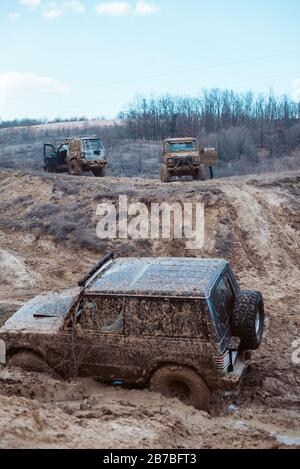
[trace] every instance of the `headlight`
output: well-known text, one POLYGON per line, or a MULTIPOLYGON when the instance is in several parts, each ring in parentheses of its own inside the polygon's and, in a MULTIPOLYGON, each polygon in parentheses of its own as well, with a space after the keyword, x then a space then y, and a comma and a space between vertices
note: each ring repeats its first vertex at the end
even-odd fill
POLYGON ((198 157, 194 157, 193 160, 195 162, 199 162, 199 158, 198 157))
POLYGON ((6 344, 4 340, 0 339, 0 363, 2 364, 6 364, 6 344))
POLYGON ((173 164, 173 159, 172 158, 168 158, 167 160, 168 164, 173 164))

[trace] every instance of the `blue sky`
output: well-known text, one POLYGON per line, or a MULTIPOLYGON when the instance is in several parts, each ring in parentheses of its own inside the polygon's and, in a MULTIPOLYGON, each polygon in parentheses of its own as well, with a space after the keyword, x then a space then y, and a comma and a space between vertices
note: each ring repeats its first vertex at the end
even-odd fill
POLYGON ((231 88, 237 91, 267 92, 271 87, 276 94, 289 94, 300 101, 300 0, 183 0, 117 0, 0 0, 0 119, 10 119, 15 117, 98 116, 113 117, 137 95, 156 95, 167 93, 186 95, 198 95, 203 88, 231 88))

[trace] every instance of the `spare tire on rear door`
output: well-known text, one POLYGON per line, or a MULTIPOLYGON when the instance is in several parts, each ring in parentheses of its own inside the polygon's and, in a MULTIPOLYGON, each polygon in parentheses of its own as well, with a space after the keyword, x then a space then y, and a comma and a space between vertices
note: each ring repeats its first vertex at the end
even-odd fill
POLYGON ((68 169, 70 174, 75 176, 79 176, 82 174, 82 170, 77 160, 76 159, 72 159, 68 164, 68 169))
POLYGON ((262 340, 264 325, 264 305, 263 298, 260 292, 249 290, 245 290, 240 293, 240 295, 236 298, 232 317, 232 334, 240 339, 242 349, 247 350, 254 350, 258 348, 262 340))
POLYGON ((186 404, 201 410, 207 410, 210 398, 210 391, 205 382, 199 374, 191 368, 183 366, 170 364, 162 366, 153 373, 150 382, 150 390, 153 391, 159 392, 163 395, 170 398, 177 398, 186 404))

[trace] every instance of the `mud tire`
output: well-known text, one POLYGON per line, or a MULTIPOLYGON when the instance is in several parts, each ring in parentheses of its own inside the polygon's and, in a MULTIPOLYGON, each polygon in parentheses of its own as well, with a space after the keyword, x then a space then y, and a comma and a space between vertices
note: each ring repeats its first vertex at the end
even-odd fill
POLYGON ((161 182, 168 183, 170 182, 171 178, 166 165, 164 163, 162 166, 161 164, 160 176, 161 182))
POLYGON ((78 176, 82 174, 82 170, 77 160, 76 159, 72 159, 68 164, 68 169, 70 174, 74 176, 78 176))
POLYGON ((104 177, 106 172, 105 168, 96 168, 92 170, 93 173, 95 177, 104 177))
POLYGON ((40 372, 43 373, 47 372, 50 373, 50 368, 48 364, 38 355, 33 352, 23 351, 25 352, 18 352, 11 356, 8 361, 8 365, 18 367, 28 371, 40 372))
POLYGON ((208 179, 207 170, 205 166, 206 165, 201 164, 198 170, 195 171, 193 176, 194 180, 203 181, 207 180, 208 179))
POLYGON ((232 318, 232 334, 241 339, 241 348, 244 350, 256 350, 259 346, 262 340, 264 325, 264 307, 263 298, 260 292, 249 290, 244 290, 235 300, 234 308, 232 318))
POLYGON ((161 393, 163 395, 168 398, 177 398, 186 404, 201 410, 207 410, 209 404, 211 392, 204 381, 199 374, 198 374, 193 370, 187 367, 176 365, 165 365, 154 372, 150 380, 150 390, 161 393))

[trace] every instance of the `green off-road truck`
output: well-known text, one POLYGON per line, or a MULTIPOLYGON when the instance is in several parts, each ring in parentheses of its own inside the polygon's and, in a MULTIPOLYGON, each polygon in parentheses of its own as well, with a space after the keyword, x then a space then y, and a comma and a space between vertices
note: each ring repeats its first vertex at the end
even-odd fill
POLYGON ((48 294, 32 299, 10 318, 0 330, 0 363, 18 366, 35 371, 49 371, 66 376, 83 375, 109 382, 119 381, 132 385, 146 386, 169 397, 178 398, 187 404, 206 410, 212 392, 237 386, 245 372, 250 351, 258 348, 262 340, 264 324, 264 305, 262 293, 251 290, 242 291, 228 262, 221 259, 175 258, 115 258, 109 255, 104 258, 80 281, 78 290, 48 294))
POLYGON ((173 138, 169 139, 166 139, 163 144, 163 160, 160 173, 162 183, 163 182, 170 182, 172 177, 177 176, 192 176, 194 180, 205 180, 209 178, 213 179, 213 167, 219 163, 218 154, 215 148, 211 147, 201 147, 196 138, 173 138))

